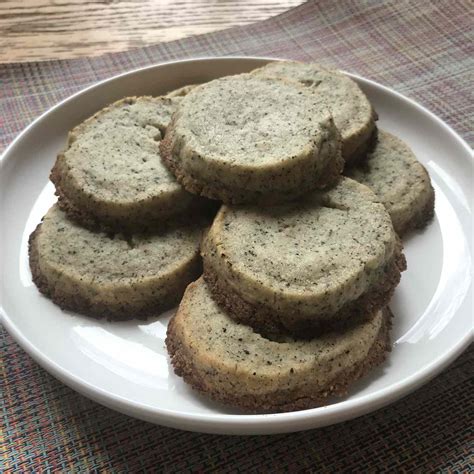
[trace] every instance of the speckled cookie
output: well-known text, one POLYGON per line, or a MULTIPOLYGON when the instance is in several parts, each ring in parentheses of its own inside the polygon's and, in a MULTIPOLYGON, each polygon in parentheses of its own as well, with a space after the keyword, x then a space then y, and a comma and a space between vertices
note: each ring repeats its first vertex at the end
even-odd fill
POLYGON ((166 344, 175 372, 199 392, 216 400, 252 412, 280 412, 307 409, 328 403, 331 397, 345 395, 350 384, 364 375, 383 361, 390 347, 388 333, 391 315, 388 309, 378 311, 366 321, 341 333, 331 333, 309 340, 295 340, 288 337, 277 341, 267 339, 255 332, 250 327, 234 322, 215 302, 202 278, 188 286, 177 312, 168 325, 166 344))
POLYGON ((254 71, 253 74, 273 77, 286 78, 296 80, 310 88, 325 99, 328 107, 331 111, 336 125, 342 135, 342 154, 346 162, 355 162, 362 158, 375 145, 377 134, 376 125, 377 115, 369 101, 356 82, 340 72, 326 68, 318 64, 281 61, 276 61, 254 71))
POLYGON ((116 320, 141 319, 174 306, 180 299, 188 283, 195 279, 200 272, 199 244, 205 223, 171 227, 159 234, 146 234, 130 236, 117 235, 111 236, 105 233, 89 231, 70 220, 55 204, 48 212, 30 237, 29 245, 30 265, 34 282, 41 292, 62 308, 79 312, 94 317, 105 317, 116 320))
POLYGON ((72 130, 69 135, 67 148, 58 157, 51 173, 51 179, 55 185, 60 207, 72 218, 89 227, 101 226, 116 229, 136 228, 158 224, 195 206, 200 206, 203 202, 182 188, 161 161, 159 151, 159 142, 176 107, 177 99, 143 97, 123 99, 102 110, 72 130))
POLYGON ((336 182, 339 178, 344 163, 340 153, 340 137, 330 114, 319 98, 308 89, 294 82, 243 74, 221 78, 197 87, 184 97, 168 128, 164 139, 160 145, 162 158, 181 184, 190 192, 229 203, 286 201, 312 189, 325 187, 336 182))
POLYGON ((398 234, 402 235, 413 229, 424 227, 432 218, 434 214, 434 203, 435 197, 433 188, 427 171, 417 159, 411 150, 403 141, 387 132, 380 130, 378 142, 375 149, 364 163, 346 169, 345 173, 350 177, 370 187, 376 194, 387 209, 391 217, 395 229, 398 234))
POLYGON ((299 336, 305 336, 356 322, 386 305, 400 279, 400 273, 406 266, 400 241, 393 228, 390 217, 384 207, 369 188, 345 177, 336 187, 330 190, 310 193, 298 202, 263 208, 256 206, 222 206, 203 242, 201 248, 204 264, 204 276, 217 302, 226 309, 235 320, 242 322, 265 334, 288 331, 299 336))

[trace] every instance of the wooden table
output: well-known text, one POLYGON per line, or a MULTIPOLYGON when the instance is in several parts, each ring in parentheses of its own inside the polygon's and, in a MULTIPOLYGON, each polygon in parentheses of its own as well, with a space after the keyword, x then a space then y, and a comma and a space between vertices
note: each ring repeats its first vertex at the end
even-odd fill
POLYGON ((194 0, 125 0, 1 0, 0 5, 0 63, 75 58, 85 56, 97 56, 105 53, 122 51, 163 41, 169 41, 192 35, 205 33, 239 25, 247 24, 268 18, 304 2, 300 0, 276 0, 272 1, 258 0, 194 0))

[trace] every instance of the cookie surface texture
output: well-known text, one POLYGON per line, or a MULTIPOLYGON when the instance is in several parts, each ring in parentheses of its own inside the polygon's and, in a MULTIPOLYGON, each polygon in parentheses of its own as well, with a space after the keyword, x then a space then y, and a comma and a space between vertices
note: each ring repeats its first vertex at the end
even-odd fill
POLYGON ((163 97, 125 98, 102 110, 75 128, 70 133, 66 150, 59 155, 51 173, 51 179, 55 185, 61 208, 73 218, 90 227, 99 223, 112 228, 132 228, 146 222, 161 221, 183 212, 194 204, 196 199, 182 188, 161 161, 159 151, 159 142, 176 107, 177 100, 163 97))
POLYGON ((424 227, 432 218, 434 214, 434 191, 427 171, 417 159, 411 149, 402 140, 387 132, 380 130, 378 143, 373 151, 364 163, 350 168, 346 168, 345 173, 350 177, 370 187, 380 199, 387 209, 391 217, 395 229, 399 235, 403 235, 412 229, 424 227))
POLYGON ((276 61, 254 71, 253 74, 271 77, 285 78, 295 80, 307 86, 325 99, 328 107, 332 113, 335 123, 341 134, 342 140, 342 155, 347 162, 356 161, 364 156, 373 145, 376 138, 376 123, 377 115, 369 101, 356 82, 341 72, 313 63, 306 63, 282 61, 276 61))
POLYGON ((79 312, 92 316, 120 320, 137 318, 141 319, 171 307, 179 301, 187 284, 198 276, 200 271, 199 244, 204 228, 204 224, 181 225, 156 235, 112 236, 102 232, 92 232, 70 220, 55 204, 30 237, 30 266, 35 284, 47 296, 62 308, 79 312))
POLYGON ((370 189, 348 178, 344 178, 336 187, 328 191, 316 191, 305 196, 301 201, 263 208, 259 206, 222 206, 203 242, 201 250, 204 262, 204 275, 217 301, 226 308, 235 319, 263 331, 277 331, 284 329, 296 334, 323 326, 350 323, 386 305, 400 279, 400 272, 406 268, 400 241, 394 230, 388 212, 370 189))
POLYGON ((169 323, 166 343, 175 372, 195 389, 214 399, 251 412, 273 412, 290 411, 311 408, 325 403, 329 397, 344 395, 348 386, 384 360, 386 352, 389 348, 388 331, 391 316, 388 310, 379 311, 367 321, 342 333, 327 334, 312 340, 301 341, 289 339, 277 342, 264 338, 247 326, 239 324, 229 318, 213 300, 202 278, 188 286, 177 313, 169 323))
POLYGON ((161 144, 162 158, 183 186, 190 192, 229 203, 285 201, 312 189, 333 184, 338 180, 343 164, 340 152, 340 138, 327 108, 311 91, 295 82, 259 77, 247 74, 218 79, 197 87, 183 97, 161 144))

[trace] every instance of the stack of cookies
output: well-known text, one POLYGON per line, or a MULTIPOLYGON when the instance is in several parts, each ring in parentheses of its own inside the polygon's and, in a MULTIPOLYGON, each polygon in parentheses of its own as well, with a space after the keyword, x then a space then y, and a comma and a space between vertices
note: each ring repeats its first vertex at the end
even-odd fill
POLYGON ((58 158, 51 175, 60 199, 30 238, 30 257, 34 280, 42 291, 63 307, 114 319, 147 317, 183 298, 169 325, 166 343, 175 372, 201 394, 250 412, 275 412, 312 408, 346 392, 348 386, 386 358, 392 314, 387 306, 406 266, 400 236, 411 229, 423 226, 433 216, 434 194, 427 173, 404 142, 376 128, 377 113, 356 83, 343 74, 314 64, 276 62, 247 74, 226 77, 198 86, 189 86, 159 98, 125 99, 94 115, 71 133, 67 149, 58 158), (199 272, 198 246, 208 221, 210 201, 223 203, 200 244, 204 274, 192 284, 199 272))
POLYGON ((66 149, 58 156, 50 175, 59 198, 30 237, 29 246, 32 277, 39 290, 62 308, 83 313, 90 316, 121 320, 153 316, 176 305, 179 301, 187 285, 201 274, 199 247, 204 229, 210 224, 207 200, 189 194, 179 185, 160 159, 159 145, 169 121, 179 102, 179 97, 144 97, 123 99, 100 111, 70 132, 66 149))
POLYGON ((187 191, 224 202, 201 246, 204 269, 203 277, 188 287, 177 312, 169 324, 167 345, 175 372, 200 392, 212 398, 251 412, 275 412, 310 408, 326 402, 331 396, 345 394, 347 386, 384 360, 389 345, 390 312, 387 305, 406 265, 399 234, 424 223, 433 213, 433 193, 427 173, 404 144, 385 132, 377 133, 375 111, 357 84, 341 73, 312 64, 276 62, 249 74, 226 77, 198 87, 185 97, 173 117, 161 145, 162 158, 187 191))

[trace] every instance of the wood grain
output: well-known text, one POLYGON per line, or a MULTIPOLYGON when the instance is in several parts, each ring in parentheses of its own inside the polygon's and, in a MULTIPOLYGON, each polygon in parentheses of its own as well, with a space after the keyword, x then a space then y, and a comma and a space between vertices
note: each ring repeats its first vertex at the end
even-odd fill
POLYGON ((192 35, 205 33, 239 25, 247 24, 269 18, 303 2, 299 0, 239 0, 232 1, 206 0, 131 0, 127 1, 117 0, 89 1, 85 0, 1 0, 0 5, 0 63, 56 59, 64 59, 85 56, 94 56, 106 53, 126 50, 163 41, 169 41, 192 35))

